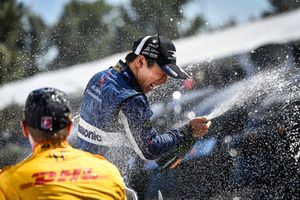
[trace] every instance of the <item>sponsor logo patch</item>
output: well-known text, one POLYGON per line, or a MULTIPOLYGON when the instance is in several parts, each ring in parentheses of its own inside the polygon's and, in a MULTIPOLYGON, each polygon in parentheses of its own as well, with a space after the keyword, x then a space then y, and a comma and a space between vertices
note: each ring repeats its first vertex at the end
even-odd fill
POLYGON ((45 116, 41 118, 41 128, 46 129, 44 130, 48 130, 52 129, 53 123, 52 117, 48 116, 45 116))
POLYGON ((91 139, 95 141, 97 141, 101 142, 102 140, 101 136, 96 134, 96 132, 94 131, 90 131, 86 129, 80 125, 78 125, 78 131, 85 137, 91 139))

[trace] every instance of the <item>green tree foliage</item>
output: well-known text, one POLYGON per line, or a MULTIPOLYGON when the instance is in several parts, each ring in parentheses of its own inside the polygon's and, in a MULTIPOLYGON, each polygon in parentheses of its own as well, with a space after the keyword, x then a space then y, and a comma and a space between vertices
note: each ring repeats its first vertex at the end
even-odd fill
POLYGON ((190 0, 156 0, 152 1, 142 0, 131 0, 129 5, 123 6, 119 8, 119 13, 123 23, 120 23, 123 25, 116 27, 115 38, 116 38, 112 45, 114 48, 115 52, 129 50, 132 45, 132 41, 139 37, 143 35, 151 35, 155 33, 160 33, 167 36, 171 39, 176 39, 187 36, 192 35, 196 33, 200 30, 204 23, 203 16, 196 16, 193 20, 188 23, 188 27, 183 31, 181 31, 181 24, 184 20, 183 10, 183 6, 192 1, 190 0))
POLYGON ((132 46, 132 42, 141 35, 146 34, 144 29, 138 29, 136 25, 136 21, 132 15, 131 11, 131 7, 130 9, 123 7, 125 6, 120 6, 118 9, 119 15, 119 19, 118 23, 114 23, 116 24, 114 34, 114 40, 111 41, 111 44, 113 53, 121 52, 130 50, 132 46))
POLYGON ((141 30, 144 30, 149 33, 156 32, 163 33, 171 38, 171 39, 179 37, 179 33, 177 23, 181 21, 183 17, 181 10, 181 6, 189 0, 164 0, 158 1, 136 0, 131 0, 131 6, 135 13, 136 27, 141 30))
POLYGON ((269 0, 270 4, 273 6, 275 14, 276 13, 280 13, 291 10, 295 9, 300 7, 300 1, 298 0, 269 0))
POLYGON ((22 30, 20 20, 23 13, 23 9, 21 5, 16 5, 15 1, 5 0, 0 4, 0 67, 0 82, 1 84, 12 80, 20 76, 18 72, 20 73, 20 66, 17 65, 19 53, 18 50, 21 50, 20 46, 22 46, 22 39, 18 36, 22 35, 22 30))
POLYGON ((35 74, 40 71, 41 71, 40 67, 37 62, 37 58, 44 55, 47 52, 48 48, 45 42, 47 35, 46 26, 40 17, 32 15, 31 15, 27 17, 27 19, 26 40, 25 48, 24 51, 28 57, 26 61, 24 61, 25 67, 25 72, 26 76, 30 76, 35 74))
POLYGON ((38 17, 34 16, 30 16, 27 11, 22 5, 14 0, 2 0, 0 4, 0 84, 19 79, 28 76, 32 75, 39 71, 36 61, 37 56, 41 53, 41 42, 42 32, 40 32, 46 28, 42 21, 38 17))
POLYGON ((194 20, 192 22, 189 28, 184 32, 183 33, 182 35, 184 36, 188 36, 196 34, 199 32, 205 23, 205 22, 202 16, 196 16, 194 20))
POLYGON ((111 40, 110 27, 114 25, 109 21, 110 17, 111 6, 108 5, 102 0, 87 2, 74 0, 65 6, 62 16, 58 23, 53 27, 51 32, 52 44, 57 47, 59 53, 55 60, 49 66, 50 69, 55 69, 70 66, 79 63, 83 63, 109 55, 110 51, 109 42, 111 40))

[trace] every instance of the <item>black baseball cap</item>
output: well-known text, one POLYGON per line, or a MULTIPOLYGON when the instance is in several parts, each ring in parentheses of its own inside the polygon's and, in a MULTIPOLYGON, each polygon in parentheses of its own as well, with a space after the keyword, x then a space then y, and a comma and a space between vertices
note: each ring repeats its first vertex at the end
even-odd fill
POLYGON ((174 78, 179 79, 187 79, 188 75, 183 69, 176 65, 176 49, 174 44, 166 37, 160 34, 157 34, 153 36, 147 36, 140 38, 136 41, 134 43, 132 50, 136 55, 144 55, 155 60, 156 62, 161 68, 165 73, 174 78))
POLYGON ((29 127, 52 133, 56 132, 66 127, 69 123, 69 118, 71 113, 70 104, 67 95, 63 92, 54 88, 45 87, 47 88, 42 88, 32 91, 27 98, 25 105, 24 116, 24 120, 29 127))

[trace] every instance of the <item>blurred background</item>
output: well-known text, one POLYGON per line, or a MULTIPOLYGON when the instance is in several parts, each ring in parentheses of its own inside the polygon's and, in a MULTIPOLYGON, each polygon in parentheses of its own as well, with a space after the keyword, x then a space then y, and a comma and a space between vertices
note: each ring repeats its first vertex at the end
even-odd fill
MULTIPOLYGON (((0 7, 0 168, 18 162, 30 154, 29 143, 23 139, 19 123, 22 118, 23 105, 30 90, 45 86, 51 86, 65 91, 71 98, 74 115, 78 112, 84 87, 93 74, 115 64, 119 59, 123 59, 135 40, 141 36, 162 33, 174 41, 178 51, 177 60, 192 77, 186 81, 169 80, 167 84, 148 95, 154 114, 152 119, 159 131, 163 131, 167 128, 180 126, 194 116, 207 115, 213 120, 213 125, 208 135, 194 145, 193 150, 186 155, 184 162, 174 170, 168 170, 153 178, 150 169, 147 192, 150 199, 156 199, 155 193, 159 188, 165 196, 174 199, 300 199, 300 174, 299 170, 300 146, 299 124, 300 88, 300 0, 168 0, 152 1, 140 0, 1 0, 0 7), (160 179, 173 180, 161 185, 160 179), (172 182, 176 182, 181 187, 174 189, 172 182)), ((150 163, 147 169, 152 167, 150 163)))

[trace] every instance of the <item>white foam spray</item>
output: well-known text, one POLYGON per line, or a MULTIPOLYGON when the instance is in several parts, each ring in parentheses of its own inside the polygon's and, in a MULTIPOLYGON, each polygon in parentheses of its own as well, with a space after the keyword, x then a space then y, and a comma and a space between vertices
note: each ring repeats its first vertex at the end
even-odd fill
POLYGON ((246 102, 250 102, 254 100, 270 94, 279 94, 283 93, 290 83, 285 77, 286 73, 286 68, 282 68, 280 69, 275 69, 270 71, 264 71, 246 80, 241 81, 234 84, 220 91, 204 100, 201 104, 196 107, 195 109, 198 113, 208 115, 205 112, 208 108, 210 111, 207 118, 212 119, 217 118, 226 112, 235 107, 243 106, 246 102))

